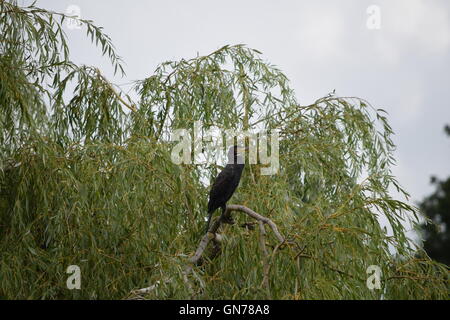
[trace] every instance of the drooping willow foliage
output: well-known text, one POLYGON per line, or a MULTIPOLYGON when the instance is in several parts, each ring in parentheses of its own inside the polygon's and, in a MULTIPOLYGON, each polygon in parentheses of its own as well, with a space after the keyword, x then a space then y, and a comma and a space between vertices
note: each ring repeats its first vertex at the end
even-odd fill
MULTIPOLYGON (((0 297, 37 299, 126 298, 133 289, 155 286, 145 297, 151 299, 193 298, 236 299, 270 298, 275 299, 418 299, 448 298, 448 270, 412 246, 405 234, 404 222, 409 219, 416 221, 416 209, 390 196, 388 190, 392 185, 405 194, 391 173, 393 145, 385 113, 361 99, 327 96, 308 106, 299 105, 283 72, 261 59, 261 53, 241 45, 226 46, 206 56, 161 64, 153 74, 134 85, 139 99, 135 103, 93 66, 80 66, 71 62, 64 29, 65 15, 1 0, 0 11, 0 297), (247 165, 238 191, 231 202, 244 205, 273 220, 288 241, 281 249, 268 229, 267 247, 270 252, 269 288, 263 286, 263 257, 257 231, 239 227, 250 218, 235 213, 236 224, 223 229, 224 240, 222 251, 215 259, 193 268, 191 292, 183 280, 182 271, 198 244, 204 229, 209 182, 219 169, 209 164, 174 164, 171 159, 170 133, 177 128, 192 129, 194 121, 202 121, 204 128, 247 130, 278 130, 280 134, 280 169, 276 175, 260 175, 261 164, 247 165), (69 290, 66 285, 68 265, 78 265, 81 270, 81 290, 69 290), (366 270, 371 264, 381 267, 381 289, 368 290, 366 270), (392 235, 379 225, 379 216, 385 216, 392 228, 392 235)), ((123 73, 122 63, 109 38, 90 21, 80 20, 87 35, 111 61, 117 73, 123 73)))

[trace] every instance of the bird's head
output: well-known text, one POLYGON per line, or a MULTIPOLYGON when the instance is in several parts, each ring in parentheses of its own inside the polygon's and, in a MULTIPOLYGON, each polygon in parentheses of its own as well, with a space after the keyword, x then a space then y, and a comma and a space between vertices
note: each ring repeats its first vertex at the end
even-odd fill
POLYGON ((228 164, 244 164, 243 155, 243 154, 249 149, 239 145, 235 145, 231 147, 230 147, 228 151, 228 164))

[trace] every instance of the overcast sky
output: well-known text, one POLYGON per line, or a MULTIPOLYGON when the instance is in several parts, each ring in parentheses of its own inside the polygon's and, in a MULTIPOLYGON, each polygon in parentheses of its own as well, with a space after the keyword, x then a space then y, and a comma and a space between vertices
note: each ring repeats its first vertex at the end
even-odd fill
POLYGON ((358 96, 389 112, 389 120, 395 132, 397 166, 393 169, 401 184, 411 193, 413 201, 418 201, 434 190, 429 183, 431 174, 444 179, 450 174, 450 139, 445 136, 443 126, 450 123, 450 103, 446 96, 450 87, 450 0, 404 0, 366 1, 362 0, 320 1, 165 1, 118 1, 104 0, 88 1, 74 0, 68 1, 38 0, 36 5, 64 13, 71 4, 79 7, 81 18, 94 20, 112 39, 119 54, 125 60, 127 77, 123 79, 112 79, 112 69, 87 39, 84 31, 66 28, 71 44, 71 57, 76 62, 99 66, 111 80, 119 84, 148 77, 160 62, 210 53, 226 44, 243 43, 262 52, 265 59, 278 66, 287 74, 301 104, 308 104, 336 89, 337 94, 343 96, 358 96), (380 13, 377 21, 377 7, 380 13))

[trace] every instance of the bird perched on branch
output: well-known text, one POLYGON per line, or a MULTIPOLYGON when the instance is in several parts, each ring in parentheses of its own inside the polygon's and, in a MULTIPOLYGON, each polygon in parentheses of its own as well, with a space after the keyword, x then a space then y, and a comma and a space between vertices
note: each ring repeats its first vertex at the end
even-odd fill
POLYGON ((206 228, 206 232, 208 232, 212 215, 216 209, 221 208, 223 214, 226 209, 226 202, 231 198, 239 183, 244 167, 244 162, 240 152, 245 151, 245 148, 235 145, 228 150, 228 161, 225 167, 216 178, 210 191, 208 206, 208 219, 206 228))

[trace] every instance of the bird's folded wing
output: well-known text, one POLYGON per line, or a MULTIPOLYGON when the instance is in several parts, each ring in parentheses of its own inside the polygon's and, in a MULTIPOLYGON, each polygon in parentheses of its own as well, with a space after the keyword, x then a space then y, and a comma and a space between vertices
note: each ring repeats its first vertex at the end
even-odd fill
POLYGON ((224 197, 226 198, 230 192, 232 193, 235 190, 230 190, 231 186, 233 182, 233 176, 232 169, 230 168, 225 167, 225 169, 219 173, 214 182, 210 192, 210 198, 220 198, 224 197))

